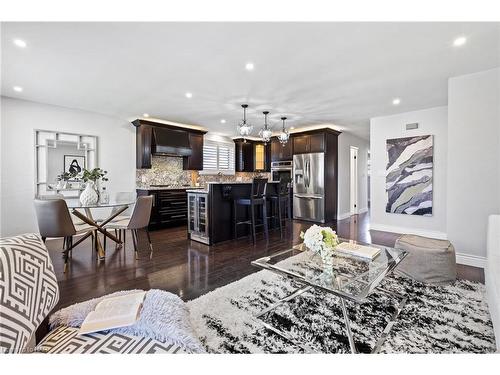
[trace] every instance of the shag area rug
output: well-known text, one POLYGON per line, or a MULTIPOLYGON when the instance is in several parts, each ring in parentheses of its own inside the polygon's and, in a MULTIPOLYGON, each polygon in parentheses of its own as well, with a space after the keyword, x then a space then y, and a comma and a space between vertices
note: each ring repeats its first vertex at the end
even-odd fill
MULTIPOLYGON (((264 328, 260 319, 284 332, 295 341, 306 344, 311 351, 322 353, 350 353, 340 302, 338 298, 330 294, 311 290, 284 304, 259 319, 253 317, 273 303, 289 294, 299 286, 292 281, 268 271, 260 271, 188 302, 193 327, 208 352, 217 353, 304 353, 303 348, 264 328)), ((381 287, 402 296, 408 296, 408 301, 380 350, 381 353, 486 353, 495 352, 495 338, 486 300, 484 284, 458 280, 453 285, 443 286, 428 285, 392 274, 383 281, 381 287)), ((347 302, 352 331, 358 352, 370 353, 399 302, 385 293, 376 292, 369 297, 369 302, 361 305, 347 302)), ((299 261, 300 254, 283 262, 299 261)))

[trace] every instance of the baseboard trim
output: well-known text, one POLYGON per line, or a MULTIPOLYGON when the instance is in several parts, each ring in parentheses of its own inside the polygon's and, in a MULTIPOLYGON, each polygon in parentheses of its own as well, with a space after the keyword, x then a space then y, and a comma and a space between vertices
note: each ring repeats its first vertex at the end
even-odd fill
POLYGON ((376 230, 404 234, 413 234, 427 237, 431 238, 442 239, 447 239, 447 234, 443 232, 437 231, 428 230, 424 230, 413 228, 394 226, 382 224, 373 223, 369 225, 371 230, 376 230))
MULTIPOLYGON (((377 223, 369 225, 371 230, 376 230, 404 234, 413 234, 427 237, 431 238, 442 239, 447 239, 447 234, 442 232, 417 229, 413 228, 400 227, 381 224, 375 224, 377 223)), ((479 256, 462 253, 456 253, 456 262, 459 264, 482 268, 484 269, 486 265, 486 258, 479 256)))
POLYGON ((343 220, 349 218, 351 216, 350 212, 348 212, 339 214, 338 213, 337 220, 343 220))
MULTIPOLYGON (((339 213, 337 216, 337 220, 343 220, 349 218, 349 217, 355 215, 348 212, 344 212, 346 213, 339 213)), ((366 207, 367 208, 362 208, 358 210, 358 214, 362 214, 363 213, 368 212, 368 208, 366 207)))
POLYGON ((487 259, 484 257, 473 255, 461 253, 456 253, 456 262, 459 264, 482 268, 484 269, 486 266, 487 259))

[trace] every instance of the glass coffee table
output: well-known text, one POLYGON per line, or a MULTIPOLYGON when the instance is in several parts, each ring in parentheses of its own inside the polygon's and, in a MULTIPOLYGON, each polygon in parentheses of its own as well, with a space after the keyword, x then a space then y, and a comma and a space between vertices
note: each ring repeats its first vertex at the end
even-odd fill
MULTIPOLYGON (((377 289, 378 292, 386 293, 400 301, 372 351, 372 353, 378 352, 406 303, 407 299, 379 287, 383 279, 394 270, 407 254, 405 251, 378 245, 370 245, 381 249, 380 253, 372 260, 338 253, 333 256, 332 262, 324 263, 319 255, 307 250, 305 246, 302 244, 253 261, 252 265, 271 271, 291 279, 302 286, 256 315, 259 318, 287 302, 299 296, 308 290, 315 289, 339 297, 344 318, 346 334, 348 339, 351 352, 356 354, 356 348, 350 325, 348 313, 345 301, 348 300, 357 303, 366 303, 369 295, 377 289)), ((308 350, 304 345, 297 343, 285 333, 261 320, 264 327, 308 350)))

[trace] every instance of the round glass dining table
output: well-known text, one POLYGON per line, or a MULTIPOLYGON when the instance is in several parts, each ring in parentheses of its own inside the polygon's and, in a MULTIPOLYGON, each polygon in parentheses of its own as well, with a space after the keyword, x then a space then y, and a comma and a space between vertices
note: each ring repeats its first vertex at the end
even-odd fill
MULTIPOLYGON (((98 231, 105 236, 104 239, 108 238, 121 246, 123 243, 122 239, 111 233, 104 228, 106 224, 107 224, 130 207, 131 205, 135 204, 135 200, 111 200, 107 202, 102 202, 98 201, 97 203, 90 205, 84 205, 77 198, 71 199, 66 199, 67 206, 71 211, 71 213, 87 224, 95 228, 94 231, 98 231), (101 208, 113 208, 110 215, 103 220, 96 221, 92 214, 92 209, 99 209, 101 208)), ((97 234, 93 237, 95 241, 94 245, 98 253, 99 259, 105 259, 105 251, 97 234)), ((89 231, 84 237, 85 238, 91 235, 93 231, 89 231)))

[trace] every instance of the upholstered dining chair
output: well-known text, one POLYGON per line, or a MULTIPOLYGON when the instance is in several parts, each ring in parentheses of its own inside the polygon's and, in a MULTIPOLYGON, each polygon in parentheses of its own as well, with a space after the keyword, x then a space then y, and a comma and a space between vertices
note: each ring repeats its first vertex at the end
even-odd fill
POLYGON ((137 200, 134 209, 130 218, 119 221, 107 223, 104 227, 105 230, 113 229, 126 231, 127 230, 131 230, 136 260, 138 258, 138 230, 144 230, 146 233, 150 250, 150 260, 153 254, 153 249, 150 236, 148 229, 153 203, 153 196, 140 196, 137 200))
MULTIPOLYGON (((117 192, 115 195, 115 201, 118 203, 129 203, 136 200, 137 194, 134 192, 117 192)), ((111 223, 123 222, 125 220, 130 220, 133 210, 133 205, 130 205, 127 209, 113 219, 111 223)), ((115 234, 119 239, 123 241, 123 246, 126 247, 126 230, 122 229, 115 229, 115 234)), ((115 214, 115 213, 122 208, 119 206, 114 206, 111 212, 111 216, 115 214)), ((103 239, 106 241, 106 238, 103 239)))
POLYGON ((63 238, 64 273, 67 271, 68 258, 72 255, 72 249, 82 242, 88 237, 95 234, 95 228, 86 224, 81 224, 75 225, 72 219, 66 203, 64 199, 35 199, 34 203, 37 219, 40 235, 45 243, 46 238, 63 238), (73 236, 83 234, 83 236, 75 243, 73 243, 73 236))

